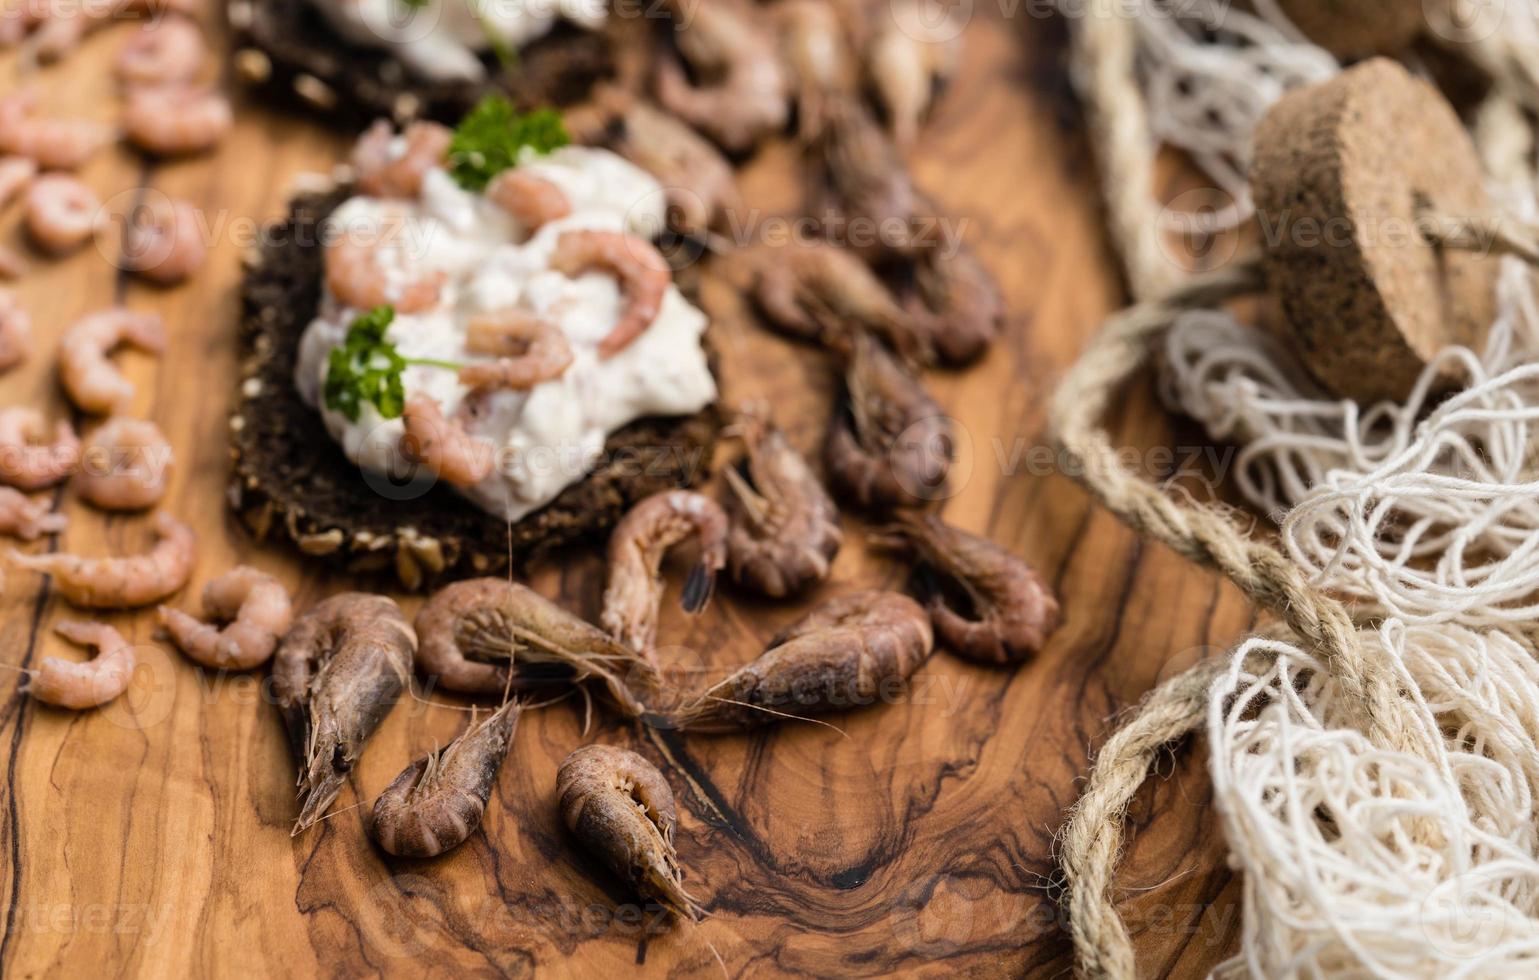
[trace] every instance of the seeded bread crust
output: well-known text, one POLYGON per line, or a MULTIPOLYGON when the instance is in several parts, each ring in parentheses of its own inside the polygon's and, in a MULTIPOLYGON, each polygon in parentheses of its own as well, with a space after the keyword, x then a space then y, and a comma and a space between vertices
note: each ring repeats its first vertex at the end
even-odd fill
POLYGON ((238 342, 240 354, 239 385, 230 423, 232 470, 228 501, 243 525, 259 538, 289 539, 305 554, 355 572, 394 572, 406 589, 423 589, 449 579, 497 573, 511 562, 519 569, 554 549, 583 540, 600 540, 631 505, 652 492, 697 484, 707 476, 721 421, 715 407, 686 418, 645 418, 613 434, 597 467, 547 506, 512 525, 492 517, 444 486, 403 491, 371 487, 330 437, 315 410, 301 400, 292 381, 299 340, 319 304, 322 252, 316 245, 323 220, 351 194, 347 186, 299 194, 286 219, 268 228, 262 246, 247 257, 238 342))
POLYGON ((235 64, 239 78, 250 88, 274 100, 325 114, 327 119, 356 130, 375 118, 389 118, 399 123, 424 117, 454 124, 485 94, 497 91, 523 109, 582 101, 596 81, 615 75, 612 39, 605 33, 586 32, 566 24, 520 51, 515 63, 504 69, 487 54, 488 79, 477 83, 431 81, 415 74, 389 53, 344 42, 306 0, 231 0, 227 8, 235 39, 235 64))

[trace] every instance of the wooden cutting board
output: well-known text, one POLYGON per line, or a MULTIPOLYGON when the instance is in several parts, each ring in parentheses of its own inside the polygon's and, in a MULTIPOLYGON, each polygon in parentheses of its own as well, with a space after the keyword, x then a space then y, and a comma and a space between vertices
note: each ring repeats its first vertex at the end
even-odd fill
MULTIPOLYGON (((928 380, 964 435, 957 493, 944 506, 947 519, 1017 549, 1061 590, 1067 623, 1036 662, 1012 673, 970 665, 940 652, 921 670, 904 702, 746 737, 665 737, 669 759, 631 730, 599 717, 585 734, 581 707, 569 702, 525 716, 480 833, 448 856, 429 862, 389 860, 367 840, 363 808, 409 760, 451 739, 464 723, 463 702, 441 694, 400 704, 377 734, 328 822, 292 840, 294 766, 260 675, 220 676, 198 670, 156 641, 150 614, 109 616, 139 648, 142 666, 129 695, 103 710, 76 715, 36 704, 17 691, 18 672, 0 670, 0 890, 6 911, 0 967, 9 976, 131 974, 551 974, 719 976, 713 948, 733 975, 937 973, 1065 975, 1071 966, 1054 842, 1094 749, 1123 710, 1162 678, 1240 635, 1252 616, 1237 592, 1123 528, 1058 471, 1044 431, 1048 392, 1122 293, 1100 227, 1090 151, 1067 83, 1063 24, 978 4, 962 69, 913 155, 914 172, 1000 280, 1011 310, 1006 335, 978 367, 928 380), (596 740, 636 747, 659 763, 681 798, 680 854, 691 890, 712 913, 701 925, 648 932, 653 916, 575 847, 559 823, 553 792, 556 765, 572 748, 596 740)), ((164 291, 122 277, 96 249, 37 266, 18 290, 37 322, 38 348, 30 363, 0 379, 0 404, 30 403, 65 412, 52 367, 54 340, 77 316, 116 301, 165 315, 174 341, 163 360, 125 356, 139 393, 133 409, 161 425, 178 451, 168 506, 201 533, 200 566, 179 604, 192 607, 201 584, 239 560, 279 574, 305 604, 355 584, 305 564, 280 546, 255 543, 228 516, 224 502, 239 257, 261 220, 279 216, 292 178, 340 160, 348 140, 323 126, 243 104, 236 130, 213 158, 152 165, 121 147, 98 156, 83 174, 105 199, 147 185, 203 207, 215 245, 208 268, 190 284, 164 291)), ((1199 754, 1183 751, 1133 810, 1129 856, 1118 887, 1148 975, 1199 975, 1231 951, 1238 923, 1238 887, 1225 867, 1199 754)), ((804 450, 819 446, 837 380, 822 356, 762 331, 726 283, 708 276, 702 296, 719 325, 728 398, 768 403, 804 450)), ((661 638, 675 656, 721 672, 753 658, 773 631, 806 608, 746 601, 728 591, 692 622, 670 607, 661 638)), ((25 667, 50 654, 80 656, 50 632, 71 610, 35 575, 9 569, 1 602, 4 666, 25 667)), ((1146 389, 1121 403, 1112 427, 1160 479, 1200 467, 1201 431, 1169 419, 1146 389)), ((64 65, 37 74, 51 108, 110 120, 116 113, 110 58, 130 27, 101 33, 64 65)), ((72 522, 58 546, 87 554, 128 553, 148 541, 145 519, 96 514, 66 489, 61 506, 72 522)), ((755 220, 796 213, 802 198, 792 149, 770 147, 743 176, 755 220)), ((903 584, 906 571, 866 545, 864 526, 853 520, 828 591, 903 584)), ((592 618, 604 574, 597 554, 576 553, 536 576, 535 586, 592 618)), ((21 72, 14 54, 0 62, 7 89, 21 72)), ((14 206, 0 240, 20 246, 14 206)))

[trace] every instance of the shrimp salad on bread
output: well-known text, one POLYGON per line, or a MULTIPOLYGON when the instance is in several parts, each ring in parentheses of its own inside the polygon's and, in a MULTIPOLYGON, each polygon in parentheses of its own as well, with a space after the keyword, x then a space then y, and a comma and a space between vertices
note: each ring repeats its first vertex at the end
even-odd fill
POLYGON ((701 341, 708 318, 681 295, 651 237, 666 226, 666 195, 654 178, 606 149, 522 146, 499 172, 461 168, 449 131, 428 132, 420 122, 400 136, 380 125, 366 133, 354 157, 355 186, 372 191, 349 199, 333 212, 324 234, 325 270, 320 306, 300 343, 295 382, 301 397, 319 409, 331 436, 362 469, 398 480, 405 474, 448 483, 488 513, 514 522, 544 505, 592 470, 610 434, 645 416, 692 416, 716 400, 716 385, 701 341))

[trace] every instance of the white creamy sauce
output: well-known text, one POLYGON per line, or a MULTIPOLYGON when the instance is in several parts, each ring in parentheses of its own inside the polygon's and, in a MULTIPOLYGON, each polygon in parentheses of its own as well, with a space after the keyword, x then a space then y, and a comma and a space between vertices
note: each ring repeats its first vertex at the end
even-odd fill
MULTIPOLYGON (((496 446, 498 467, 486 480, 460 491, 485 511, 515 521, 545 504, 588 473, 611 433, 644 416, 694 414, 716 399, 716 388, 700 341, 708 319, 670 284, 658 316, 636 341, 605 360, 597 355, 596 344, 612 330, 623 304, 615 277, 598 271, 570 279, 550 268, 550 256, 561 233, 574 229, 622 230, 649 239, 664 225, 664 192, 651 176, 605 150, 565 147, 543 157, 527 154, 520 167, 558 184, 572 204, 572 213, 529 236, 510 215, 482 196, 463 190, 441 169, 428 172, 420 201, 388 201, 358 196, 346 202, 332 215, 329 233, 379 237, 381 261, 393 294, 425 270, 440 269, 448 276, 438 307, 419 314, 398 313, 386 336, 403 357, 462 362, 492 359, 466 351, 464 340, 470 317, 512 307, 535 312, 564 331, 575 357, 563 376, 522 393, 503 389, 477 395, 469 431, 496 446)), ((352 461, 373 472, 402 474, 412 468, 398 453, 404 423, 382 418, 373 404, 364 404, 357 423, 320 404, 330 351, 342 343, 348 328, 362 310, 346 308, 326 289, 317 315, 301 339, 295 381, 302 398, 319 409, 329 432, 352 461)), ((401 374, 407 395, 424 394, 438 401, 446 418, 453 419, 471 393, 450 369, 412 365, 401 374)))
POLYGON ((481 81, 487 73, 479 54, 493 48, 492 40, 516 50, 548 34, 560 18, 594 31, 602 26, 607 16, 607 0, 429 0, 415 8, 404 0, 309 0, 341 36, 355 44, 389 51, 416 73, 434 81, 462 80, 481 81))

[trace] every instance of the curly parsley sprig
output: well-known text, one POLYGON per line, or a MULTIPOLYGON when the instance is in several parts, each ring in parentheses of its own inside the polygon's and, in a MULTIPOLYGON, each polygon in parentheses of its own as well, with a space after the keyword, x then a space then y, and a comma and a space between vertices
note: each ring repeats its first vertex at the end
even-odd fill
POLYGON ((342 413, 350 422, 358 422, 363 404, 372 403, 384 419, 398 418, 403 413, 405 397, 402 373, 407 366, 415 365, 457 370, 463 365, 454 362, 432 359, 403 357, 384 336, 395 317, 395 310, 389 306, 381 306, 359 316, 350 325, 343 344, 330 352, 323 390, 325 407, 342 413))
POLYGON ((467 114, 453 133, 449 150, 450 173, 461 186, 470 191, 482 192, 496 175, 516 165, 521 151, 528 146, 541 155, 568 144, 570 140, 559 113, 552 109, 544 108, 520 114, 507 99, 497 95, 489 95, 467 114))

